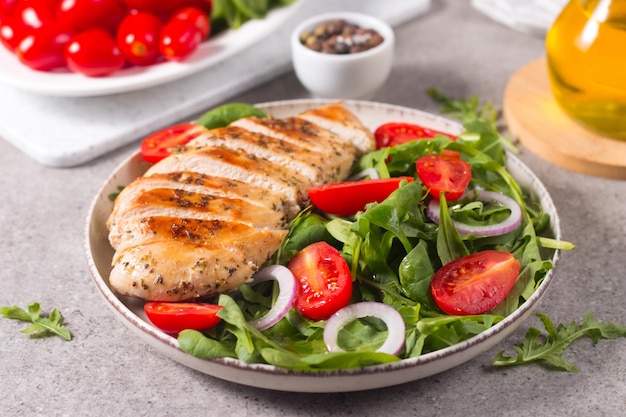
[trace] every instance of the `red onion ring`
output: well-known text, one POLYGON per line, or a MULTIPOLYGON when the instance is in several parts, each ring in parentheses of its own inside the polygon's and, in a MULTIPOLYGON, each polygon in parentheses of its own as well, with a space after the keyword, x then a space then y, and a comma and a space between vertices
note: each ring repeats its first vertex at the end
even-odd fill
POLYGON ((380 177, 376 169, 372 168, 367 168, 355 174, 347 179, 346 181, 355 181, 360 180, 365 178, 374 179, 379 179, 380 177))
MULTIPOLYGON (((479 236, 496 236, 508 233, 518 228, 522 220, 522 213, 519 204, 509 197, 500 193, 488 191, 479 191, 476 195, 476 199, 484 202, 491 201, 496 201, 507 207, 511 212, 509 217, 501 223, 483 226, 475 226, 466 224, 456 221, 452 221, 460 234, 479 236)), ((440 204, 438 200, 432 199, 428 205, 427 214, 434 222, 439 223, 440 204)), ((472 196, 476 191, 467 191, 459 200, 465 197, 472 196)))
POLYGON ((257 319, 250 321, 249 324, 261 331, 273 326, 285 316, 292 307, 296 294, 297 287, 295 278, 291 272, 287 267, 280 265, 272 265, 263 268, 254 274, 252 285, 271 280, 277 280, 279 287, 279 294, 274 305, 265 315, 257 319))
POLYGON ((344 352, 337 342, 339 332, 345 325, 354 320, 365 317, 375 317, 380 319, 386 324, 388 331, 388 335, 386 340, 382 346, 377 349, 377 352, 393 354, 398 354, 404 346, 405 338, 405 324, 399 312, 392 307, 383 303, 375 302, 361 302, 349 305, 339 310, 330 317, 326 322, 323 335, 324 341, 329 352, 344 352))

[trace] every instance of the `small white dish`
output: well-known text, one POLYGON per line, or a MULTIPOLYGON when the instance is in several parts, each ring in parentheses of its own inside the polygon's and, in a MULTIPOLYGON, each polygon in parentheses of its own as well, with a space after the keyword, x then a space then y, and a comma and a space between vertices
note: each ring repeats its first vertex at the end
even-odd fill
POLYGON ((332 12, 313 16, 300 23, 293 31, 290 39, 294 71, 299 80, 311 93, 314 97, 323 98, 356 99, 370 99, 386 81, 392 69, 395 38, 392 28, 385 21, 369 15, 351 12, 332 12), (383 38, 383 42, 375 47, 361 52, 344 54, 331 54, 314 51, 303 45, 300 38, 303 33, 309 33, 320 24, 333 21, 339 18, 363 28, 376 30, 383 38))
MULTIPOLYGON (((248 364, 232 358, 205 360, 187 354, 179 346, 176 338, 159 330, 151 324, 144 313, 142 300, 119 296, 110 288, 108 278, 114 251, 109 243, 106 222, 113 205, 108 196, 118 191, 118 187, 126 185, 145 172, 149 166, 137 152, 118 167, 106 181, 94 199, 88 213, 85 231, 86 254, 94 283, 117 318, 129 328, 138 339, 152 346, 161 353, 182 364, 214 377, 249 386, 268 389, 297 392, 335 392, 358 391, 393 386, 437 374, 466 362, 492 348, 510 334, 530 316, 546 293, 554 277, 555 269, 550 270, 529 299, 510 315, 484 332, 452 346, 416 357, 388 364, 369 366, 362 368, 315 372, 295 371, 264 364, 248 364)), ((371 129, 381 124, 393 121, 414 123, 444 132, 458 134, 462 129, 461 125, 439 116, 404 107, 381 103, 345 100, 344 104, 352 111, 371 129)), ((557 239, 561 238, 558 214, 549 193, 536 175, 519 159, 511 154, 507 154, 507 169, 525 190, 535 197, 545 212, 550 215, 549 231, 557 239)), ((264 103, 256 105, 277 118, 287 117, 333 101, 305 99, 264 103)), ((560 252, 553 251, 546 254, 556 267, 560 252)))
POLYGON ((299 0, 288 6, 277 8, 269 12, 265 18, 248 21, 238 29, 226 30, 200 45, 197 51, 183 62, 165 62, 145 67, 128 67, 105 77, 88 77, 68 71, 60 72, 45 72, 32 70, 20 63, 18 59, 5 48, 0 47, 0 82, 19 89, 42 95, 68 97, 87 97, 102 96, 142 90, 186 77, 214 66, 260 41, 266 36, 280 28, 303 4, 305 0, 299 0))

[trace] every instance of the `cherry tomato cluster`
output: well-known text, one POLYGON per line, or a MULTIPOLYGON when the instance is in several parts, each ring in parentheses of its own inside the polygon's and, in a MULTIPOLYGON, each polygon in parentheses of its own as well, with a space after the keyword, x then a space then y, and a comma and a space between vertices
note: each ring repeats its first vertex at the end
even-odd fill
POLYGON ((210 33, 210 17, 212 0, 0 0, 0 42, 24 64, 32 69, 40 71, 53 71, 66 69, 92 77, 105 76, 128 66, 146 66, 167 60, 179 61, 189 56, 210 33))

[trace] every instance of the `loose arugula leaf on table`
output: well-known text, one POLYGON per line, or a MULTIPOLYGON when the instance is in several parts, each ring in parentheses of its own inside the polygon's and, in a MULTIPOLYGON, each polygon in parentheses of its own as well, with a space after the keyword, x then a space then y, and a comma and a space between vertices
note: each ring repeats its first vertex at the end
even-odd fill
POLYGON ((71 340, 72 336, 68 329, 62 324, 63 320, 62 314, 56 308, 52 310, 48 316, 41 316, 40 303, 34 302, 28 305, 28 312, 17 306, 0 306, 0 313, 7 318, 32 323, 32 324, 21 332, 35 338, 46 337, 55 335, 61 337, 66 340, 71 340))
POLYGON ((559 324, 557 328, 546 315, 539 313, 535 315, 542 321, 547 334, 543 334, 537 327, 530 327, 521 346, 514 346, 517 356, 507 356, 502 350, 492 362, 497 366, 506 366, 519 365, 537 362, 552 369, 573 372, 578 372, 580 368, 562 357, 566 348, 576 340, 585 337, 590 338, 595 346, 602 339, 613 339, 626 337, 626 326, 613 323, 596 321, 592 313, 588 312, 584 316, 582 324, 578 325, 574 321, 567 325, 559 324))

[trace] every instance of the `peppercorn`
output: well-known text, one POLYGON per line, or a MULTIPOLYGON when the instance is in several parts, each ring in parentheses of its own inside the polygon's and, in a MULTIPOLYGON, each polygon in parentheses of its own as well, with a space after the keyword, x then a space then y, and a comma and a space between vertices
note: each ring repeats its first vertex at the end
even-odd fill
POLYGON ((383 37, 373 29, 363 28, 355 24, 350 23, 342 19, 338 19, 318 25, 311 32, 305 32, 300 35, 300 40, 303 45, 312 50, 323 53, 332 54, 348 54, 362 52, 374 48, 383 42, 383 37))

